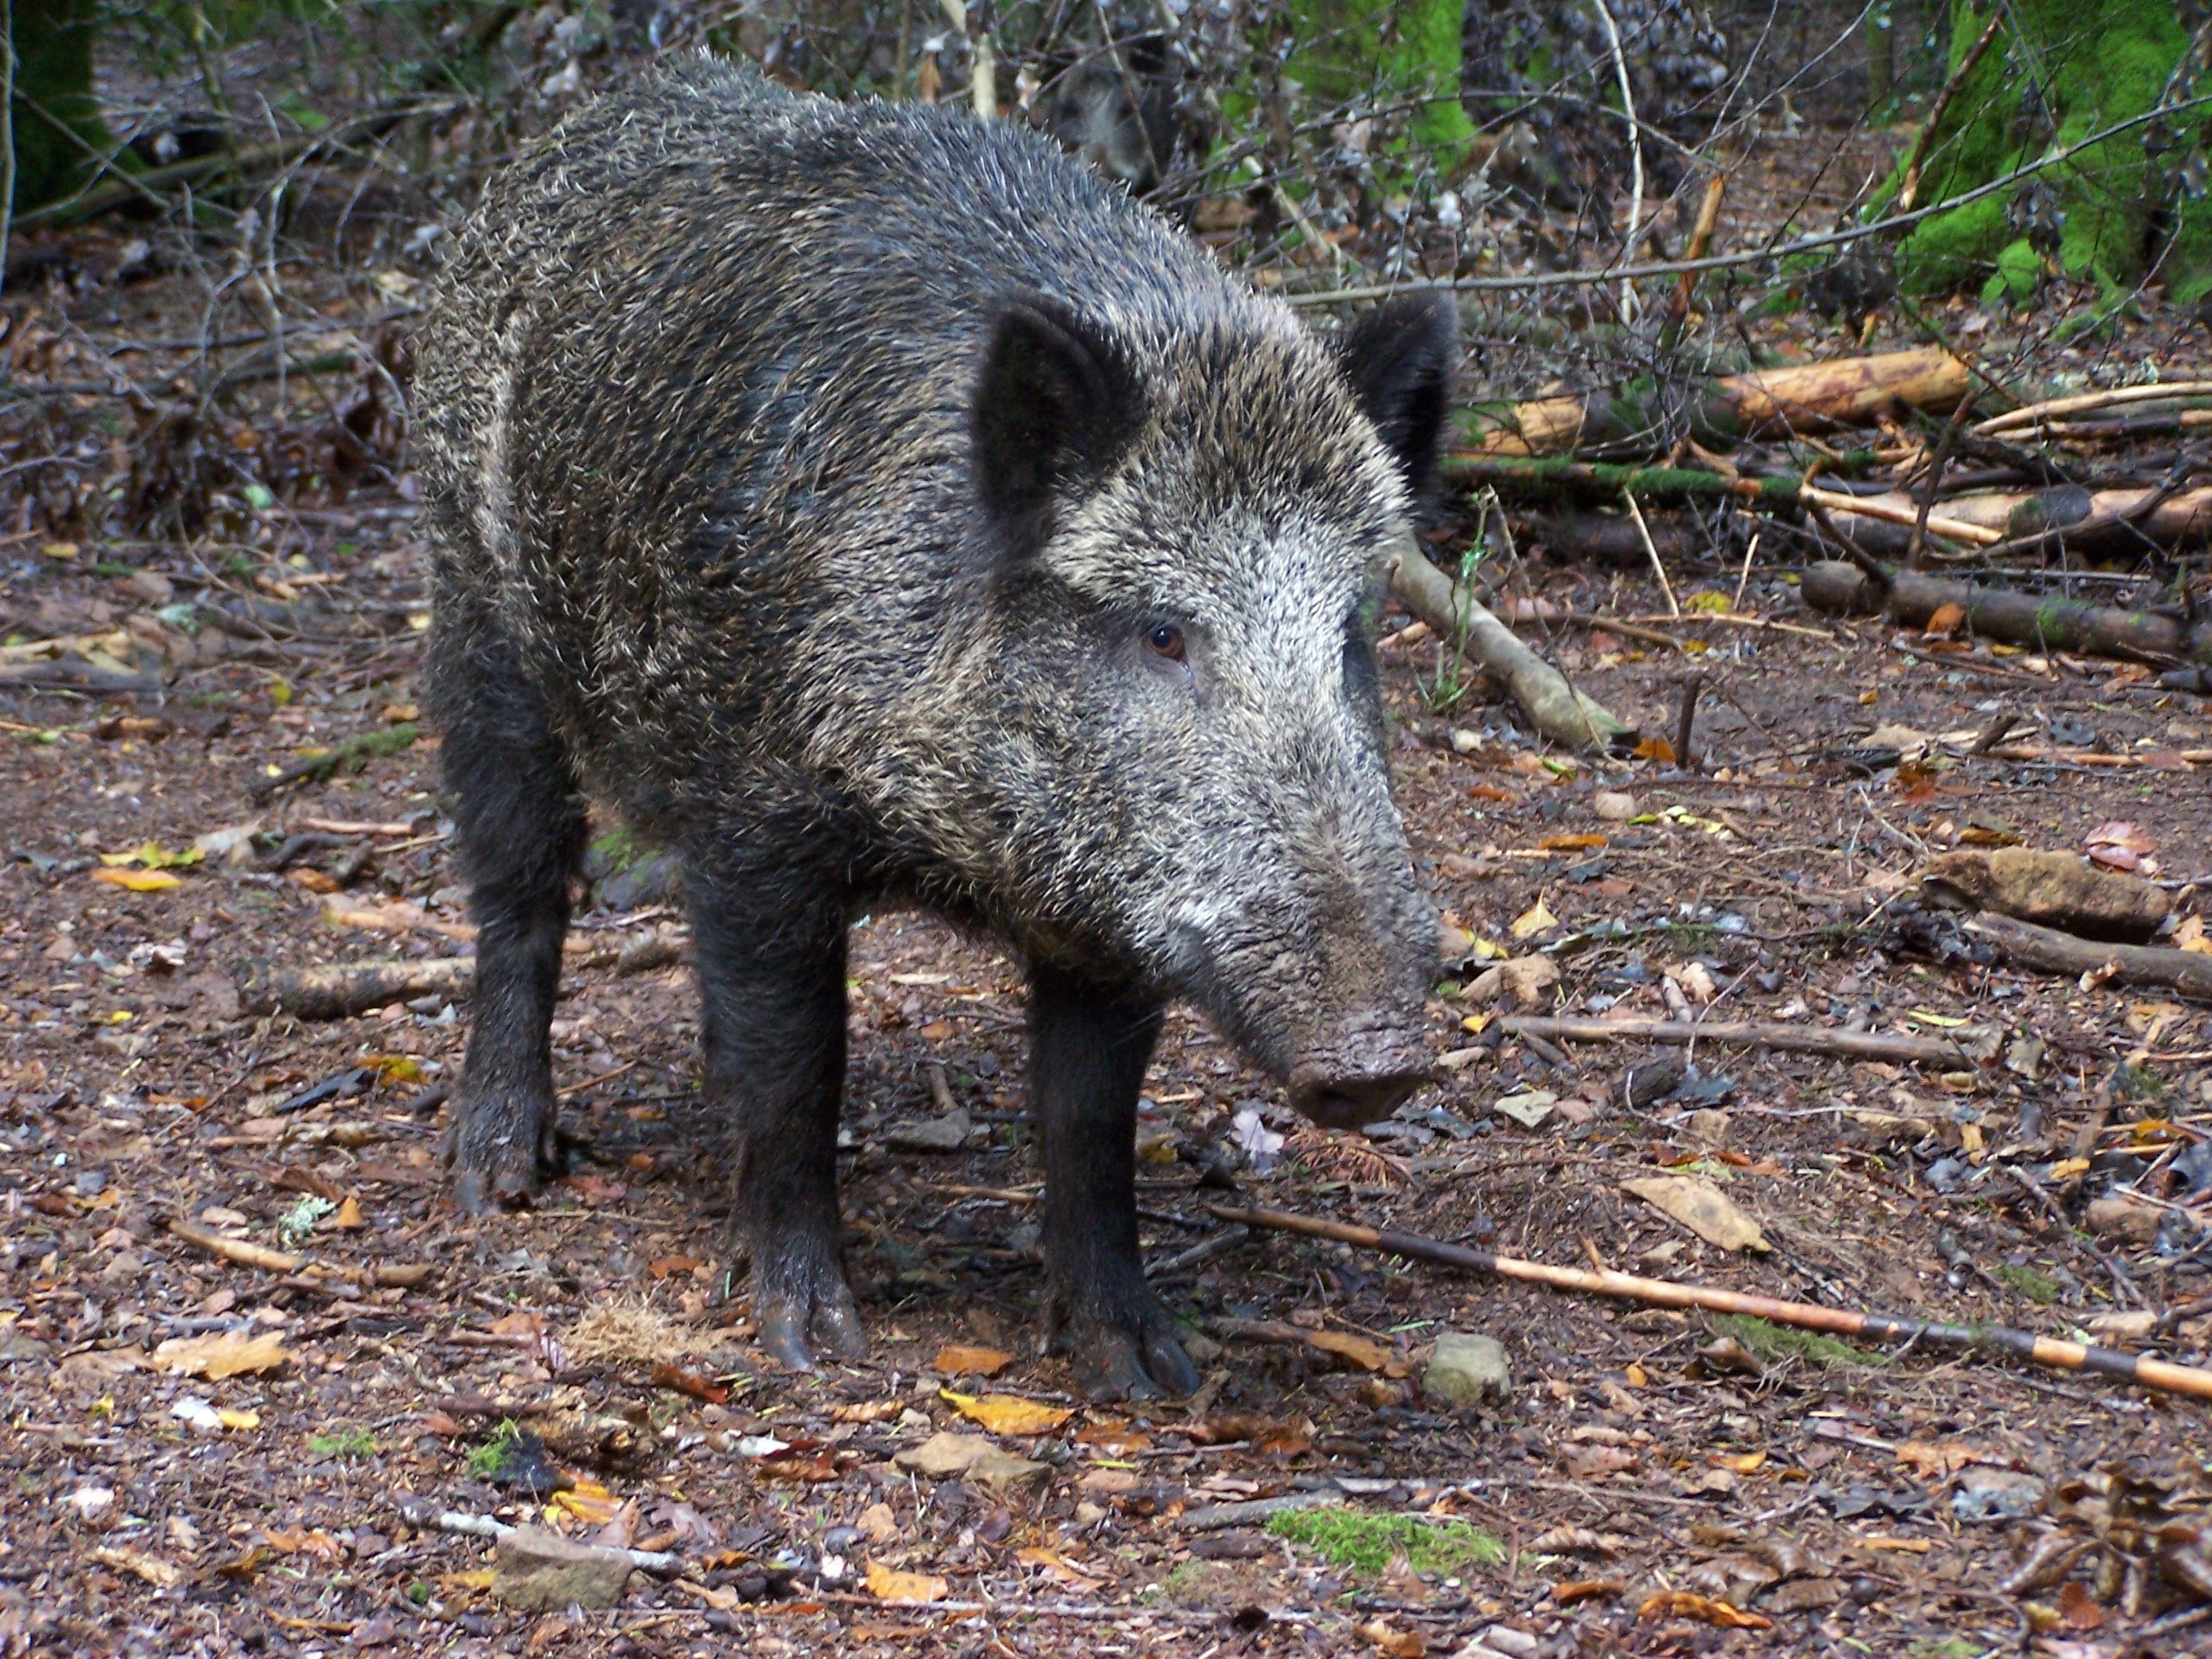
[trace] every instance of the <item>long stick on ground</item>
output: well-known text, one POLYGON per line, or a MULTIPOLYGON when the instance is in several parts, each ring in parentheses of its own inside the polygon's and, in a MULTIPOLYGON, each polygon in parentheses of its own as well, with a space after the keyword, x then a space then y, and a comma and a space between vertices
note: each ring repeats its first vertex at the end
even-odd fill
POLYGON ((1959 1070, 1972 1064, 1972 1057, 1954 1040, 1771 1024, 1511 1015, 1497 1022, 1505 1033, 1585 1042, 1646 1041, 1668 1044, 1701 1042, 1844 1056, 1855 1059, 1940 1066, 1959 1070))
POLYGON ((1451 583, 1450 579, 1407 541, 1401 548, 1390 572, 1390 592, 1441 639, 1455 647, 1473 664, 1498 676, 1521 708, 1543 735, 1575 748, 1603 750, 1635 736, 1633 728, 1571 685, 1494 615, 1451 583))
POLYGON ((2100 1373, 2166 1391, 2212 1400, 2212 1371, 2111 1349, 2052 1339, 2002 1326, 1967 1326, 1904 1319, 1870 1312, 1799 1304, 1741 1292, 1638 1277, 1609 1270, 1592 1271, 1550 1266, 1412 1235, 1359 1226, 1281 1211, 1246 1209, 1212 1203, 1208 1209, 1223 1222, 1291 1232, 1557 1289, 1674 1308, 1693 1308, 1759 1318, 1778 1324, 1884 1342, 1914 1342, 2003 1354, 2057 1369, 2100 1373))

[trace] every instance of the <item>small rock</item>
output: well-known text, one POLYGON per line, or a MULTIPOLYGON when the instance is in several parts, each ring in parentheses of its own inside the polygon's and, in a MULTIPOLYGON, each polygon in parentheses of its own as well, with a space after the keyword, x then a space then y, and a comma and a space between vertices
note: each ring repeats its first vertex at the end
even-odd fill
POLYGON ((892 1124, 884 1132, 885 1144, 896 1149, 956 1152, 964 1146, 975 1127, 969 1114, 963 1109, 957 1109, 935 1120, 906 1121, 892 1124))
POLYGON ((2032 1475, 2008 1469, 1977 1466, 1960 1472, 1953 1496, 1953 1510, 1960 1520, 1970 1522, 1990 1523, 2015 1521, 2038 1514, 2044 1504, 2047 1489, 2044 1481, 2032 1475))
POLYGON ((208 1401, 197 1396, 186 1395, 178 1399, 171 1407, 171 1415, 198 1433, 208 1435, 216 1435, 222 1433, 223 1425, 218 1414, 208 1401))
POLYGON ((1258 1532, 1247 1529, 1226 1529, 1202 1534, 1190 1541, 1189 1553, 1199 1559, 1214 1560, 1243 1560, 1260 1559, 1266 1554, 1268 1547, 1266 1538, 1258 1532))
POLYGON ((1692 1112, 1686 1120, 1686 1129, 1692 1139, 1717 1148, 1725 1148, 1729 1143, 1731 1120, 1728 1113, 1717 1109, 1707 1109, 1692 1112))
POLYGON ((625 1553, 578 1543, 539 1528, 524 1525, 501 1536, 495 1549, 493 1589, 495 1597, 513 1607, 538 1609, 611 1607, 618 1601, 635 1565, 625 1553))
POLYGON ((1503 1400, 1511 1392, 1506 1354, 1501 1344, 1488 1335, 1446 1331, 1438 1336, 1422 1382, 1425 1396, 1450 1407, 1474 1406, 1488 1400, 1503 1400))
POLYGON ((2153 938, 2172 908, 2165 890, 2141 878, 2099 868, 2069 853, 2006 847, 1994 851, 1961 850, 1939 855, 1923 868, 1922 880, 1981 908, 2095 939, 2141 943, 2153 938))
POLYGON ((1628 793, 1601 790, 1594 793, 1591 802, 1593 812, 1601 821, 1615 823, 1625 822, 1637 815, 1638 805, 1635 797, 1628 793))
POLYGON ((1479 1635, 1475 1639, 1495 1651, 1521 1659, 1535 1653, 1540 1645, 1539 1638, 1528 1633, 1510 1626, 1494 1626, 1479 1635))
POLYGON ((1000 1496, 1039 1493, 1050 1480, 1051 1467, 1040 1462, 1022 1458, 994 1448, 969 1468, 964 1478, 1000 1496))
POLYGON ((2118 1239, 2131 1244, 2146 1245, 2154 1241, 2165 1212, 2158 1206, 2132 1194, 2116 1193, 2091 1201, 2085 1218, 2089 1231, 2100 1236, 2118 1239))

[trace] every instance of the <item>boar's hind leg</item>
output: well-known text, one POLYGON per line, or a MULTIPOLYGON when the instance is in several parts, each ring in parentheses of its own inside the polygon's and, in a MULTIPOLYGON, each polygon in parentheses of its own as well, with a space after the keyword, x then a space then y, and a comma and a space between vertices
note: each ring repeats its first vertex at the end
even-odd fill
POLYGON ((1133 1140, 1137 1101, 1161 1021, 1157 1003, 1111 993, 1040 969, 1032 980, 1030 1082, 1047 1173, 1045 1244, 1050 1323, 1055 1340, 1070 1355, 1080 1386, 1092 1398, 1187 1396, 1200 1380, 1177 1339, 1176 1324, 1145 1281, 1138 1251, 1133 1140))
POLYGON ((574 775, 552 727, 544 698, 521 671, 510 642, 494 623, 444 621, 431 679, 432 702, 444 732, 442 756, 446 781, 455 799, 455 832, 478 932, 476 990, 459 1102, 447 1148, 459 1201, 469 1211, 526 1194, 551 1167, 556 1115, 549 1035, 569 913, 569 882, 582 852, 586 819, 574 775))
POLYGON ((727 1122, 735 1156, 735 1221, 750 1254, 752 1296, 761 1347, 788 1367, 807 1369, 817 1346, 847 1358, 865 1355, 866 1340, 842 1265, 835 1164, 836 1128, 846 1056, 846 921, 843 906, 817 901, 780 903, 774 877, 757 883, 686 868, 685 881, 702 1003, 708 1105, 727 1122))

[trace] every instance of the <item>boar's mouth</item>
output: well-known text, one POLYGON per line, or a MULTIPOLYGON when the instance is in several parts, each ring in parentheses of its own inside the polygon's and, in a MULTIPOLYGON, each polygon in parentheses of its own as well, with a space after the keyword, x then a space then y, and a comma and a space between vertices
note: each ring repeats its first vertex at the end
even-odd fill
POLYGON ((1358 1128, 1383 1119, 1432 1076, 1432 1060, 1426 1047, 1413 1031, 1382 1024, 1358 1024, 1342 1029, 1326 1042, 1306 1052, 1292 1067, 1288 1081, 1293 1107, 1314 1121, 1332 1128, 1358 1128))

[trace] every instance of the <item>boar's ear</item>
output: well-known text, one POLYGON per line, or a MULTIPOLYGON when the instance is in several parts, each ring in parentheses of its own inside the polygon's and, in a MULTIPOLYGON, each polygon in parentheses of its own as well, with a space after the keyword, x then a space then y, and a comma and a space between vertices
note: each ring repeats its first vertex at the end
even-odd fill
POLYGON ((987 513, 1016 557, 1031 555, 1049 538, 1055 502, 1103 477, 1134 435, 1145 414, 1142 387, 1121 343, 1056 297, 1028 291, 1006 298, 998 308, 970 408, 971 437, 977 487, 987 513))
POLYGON ((1432 477, 1447 411, 1449 382, 1457 352, 1456 308, 1449 292, 1431 289, 1401 296, 1368 313, 1344 331, 1336 345, 1340 363, 1363 410, 1397 460, 1416 496, 1425 495, 1432 477))

